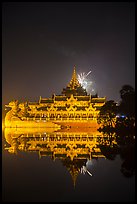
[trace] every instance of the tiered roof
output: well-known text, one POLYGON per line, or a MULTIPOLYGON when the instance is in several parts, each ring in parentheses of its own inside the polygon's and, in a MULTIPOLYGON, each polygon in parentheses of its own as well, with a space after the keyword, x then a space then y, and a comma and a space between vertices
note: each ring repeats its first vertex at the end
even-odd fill
POLYGON ((85 90, 79 82, 77 78, 76 71, 76 70, 75 66, 73 72, 72 77, 66 88, 63 89, 62 94, 66 96, 70 96, 72 94, 75 96, 79 96, 77 95, 84 96, 82 95, 86 96, 87 95, 86 88, 85 90))

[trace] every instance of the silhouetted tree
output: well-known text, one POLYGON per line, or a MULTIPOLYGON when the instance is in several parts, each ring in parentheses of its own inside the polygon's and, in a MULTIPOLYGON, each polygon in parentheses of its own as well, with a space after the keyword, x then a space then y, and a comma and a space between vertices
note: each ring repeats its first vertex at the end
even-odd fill
POLYGON ((135 117, 135 92, 133 87, 129 85, 124 85, 120 91, 120 96, 122 100, 121 101, 119 107, 119 113, 123 114, 130 118, 131 117, 135 117))
POLYGON ((116 156, 119 152, 119 147, 118 149, 117 145, 110 147, 112 146, 103 145, 99 145, 101 152, 106 158, 106 159, 113 160, 117 157, 116 156))
POLYGON ((108 101, 101 107, 100 112, 97 118, 98 125, 99 124, 100 124, 104 127, 114 127, 116 122, 117 107, 115 102, 113 100, 109 100, 111 101, 108 101))
POLYGON ((133 177, 131 176, 135 175, 135 144, 131 144, 133 145, 127 145, 123 147, 125 148, 121 148, 121 150, 120 155, 123 160, 123 162, 121 166, 121 170, 122 174, 126 177, 133 177))
POLYGON ((115 131, 118 135, 123 136, 127 135, 128 134, 133 135, 131 136, 135 135, 135 120, 132 118, 125 117, 123 118, 119 117, 121 118, 117 118, 116 124, 115 127, 115 131))

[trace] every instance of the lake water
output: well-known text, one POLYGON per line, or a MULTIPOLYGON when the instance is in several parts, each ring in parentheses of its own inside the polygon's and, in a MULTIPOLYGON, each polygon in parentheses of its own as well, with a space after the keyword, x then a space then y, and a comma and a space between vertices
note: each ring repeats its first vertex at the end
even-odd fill
MULTIPOLYGON (((28 129, 19 129, 7 128, 3 130, 2 147, 2 196, 4 202, 131 202, 135 201, 135 175, 129 176, 121 170, 127 161, 121 152, 117 147, 117 142, 115 136, 109 137, 102 134, 97 131, 91 129, 87 131, 78 130, 65 130, 61 131, 48 129, 34 129, 36 128, 28 129)), ((128 163, 131 158, 128 157, 128 163)))

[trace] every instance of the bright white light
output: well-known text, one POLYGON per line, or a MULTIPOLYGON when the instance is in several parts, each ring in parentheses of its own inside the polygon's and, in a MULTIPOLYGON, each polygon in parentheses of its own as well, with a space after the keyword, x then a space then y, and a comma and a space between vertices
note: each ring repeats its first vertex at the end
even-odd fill
POLYGON ((86 165, 88 167, 92 166, 93 164, 93 160, 87 160, 86 165))
POLYGON ((87 172, 91 177, 92 175, 93 174, 89 172, 89 170, 85 167, 87 166, 82 166, 81 169, 81 175, 82 173, 85 174, 87 172))
POLYGON ((80 84, 81 84, 83 88, 87 90, 89 92, 90 91, 94 91, 94 89, 91 89, 91 87, 92 81, 91 81, 88 79, 86 78, 90 75, 91 71, 89 71, 86 75, 85 72, 78 74, 78 80, 80 84))

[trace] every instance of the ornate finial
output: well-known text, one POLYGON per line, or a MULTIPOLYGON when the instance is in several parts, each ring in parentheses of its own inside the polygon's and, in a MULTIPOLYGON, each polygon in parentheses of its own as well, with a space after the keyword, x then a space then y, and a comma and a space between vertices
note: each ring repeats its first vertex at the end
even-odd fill
POLYGON ((73 90, 77 85, 79 88, 80 84, 77 78, 76 72, 76 68, 74 65, 74 68, 71 80, 68 85, 69 88, 70 86, 73 90))
POLYGON ((76 75, 76 66, 74 66, 73 74, 75 72, 76 75))
POLYGON ((74 68, 72 78, 76 80, 77 79, 76 72, 76 67, 74 65, 74 68))

